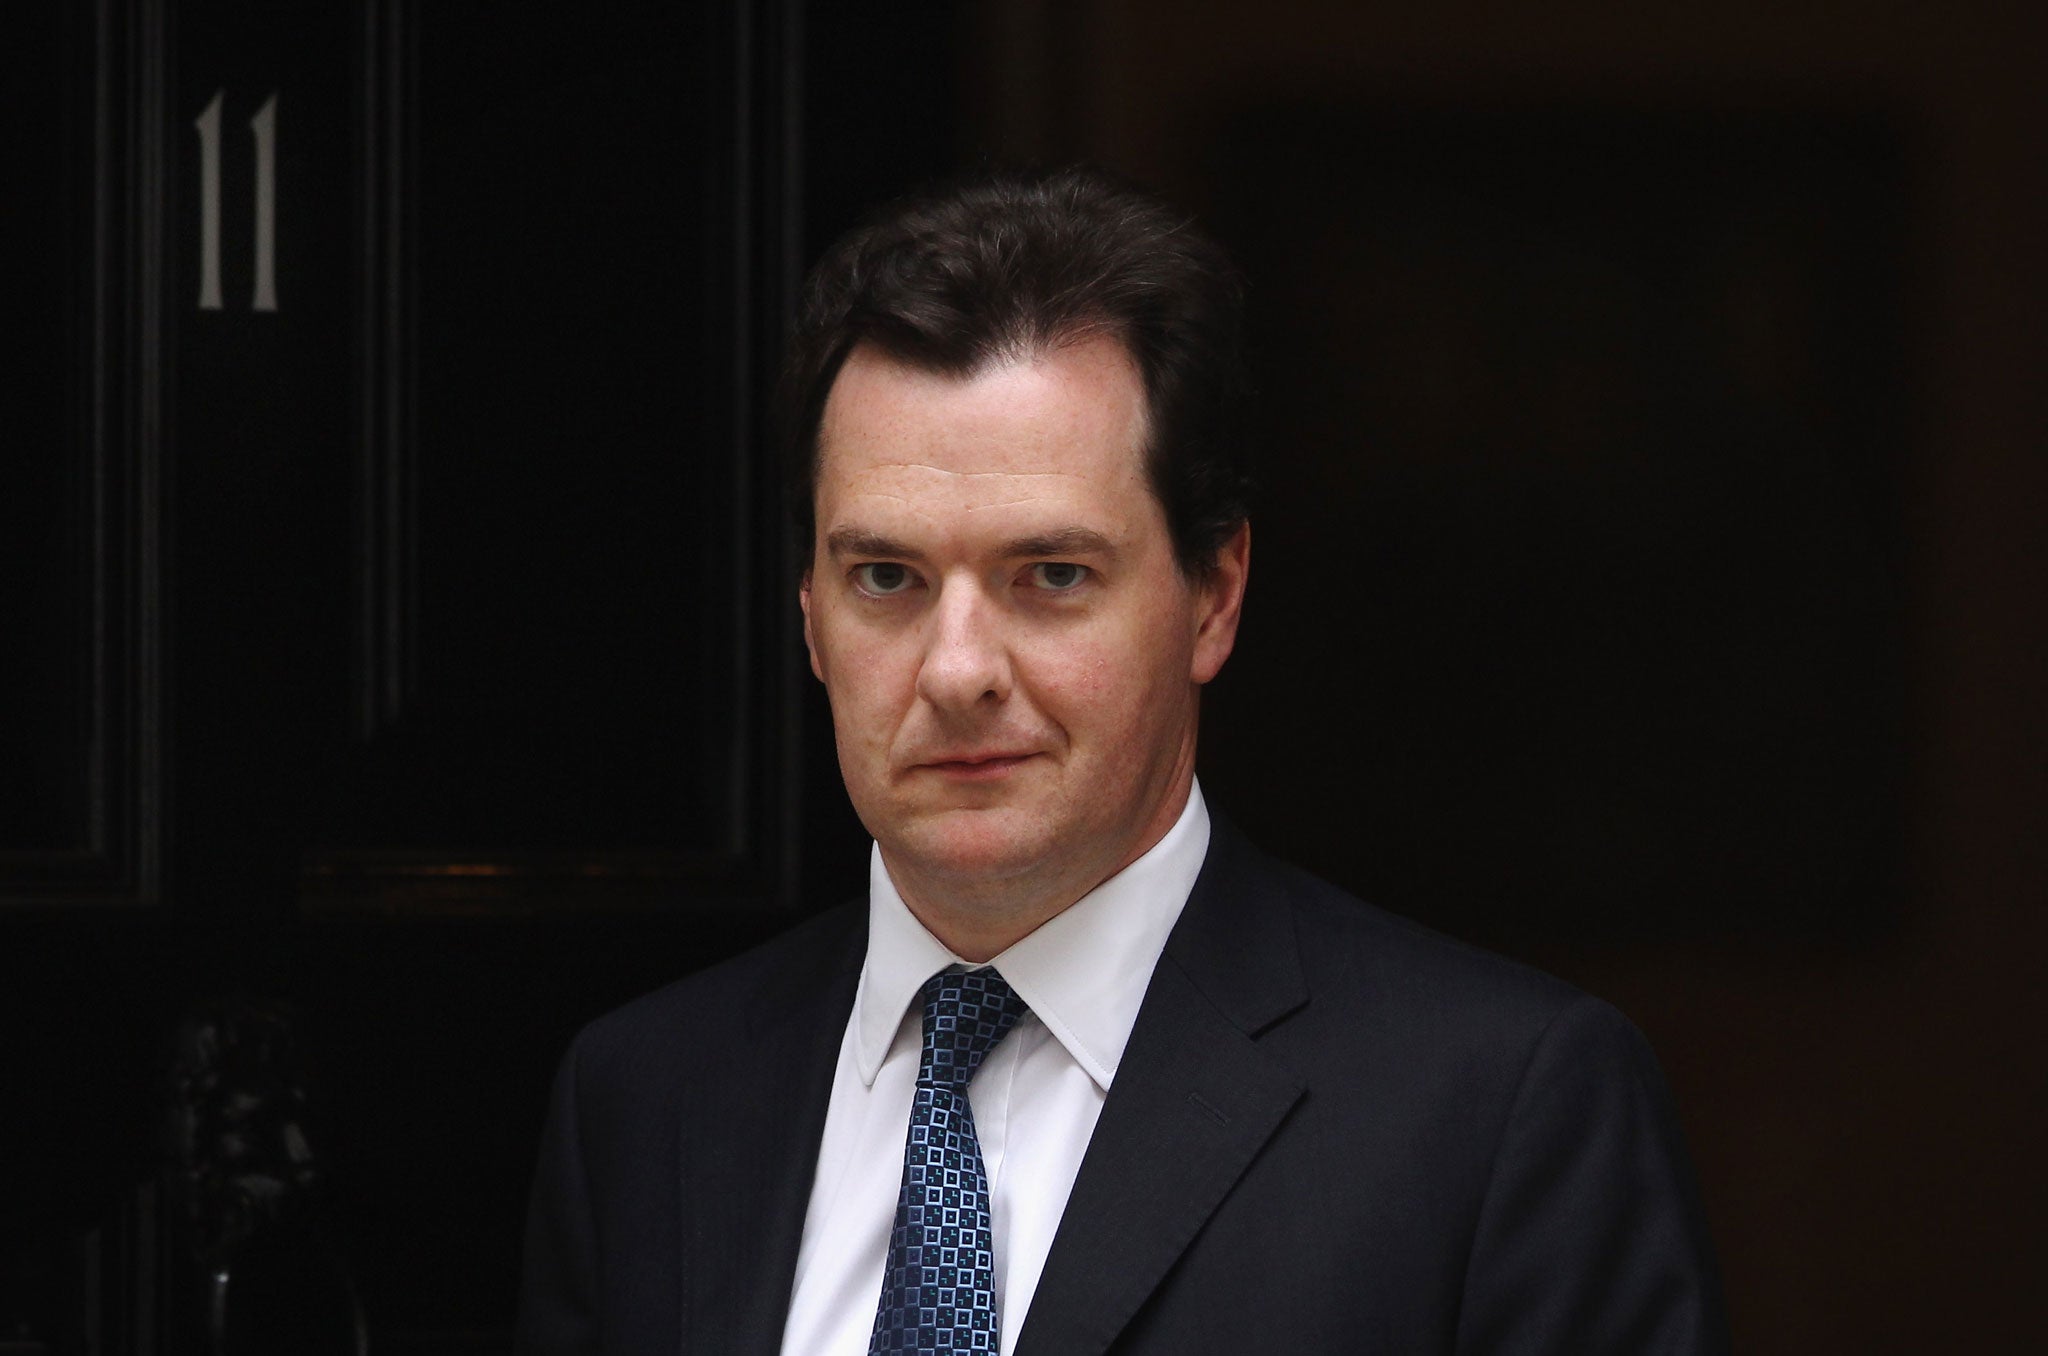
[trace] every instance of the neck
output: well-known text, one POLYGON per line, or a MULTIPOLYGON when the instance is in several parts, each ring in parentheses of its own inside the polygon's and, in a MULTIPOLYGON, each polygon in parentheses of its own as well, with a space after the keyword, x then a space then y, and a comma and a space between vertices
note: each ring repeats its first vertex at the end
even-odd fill
POLYGON ((987 963, 1087 894, 1085 890, 1058 906, 998 913, 967 909, 933 910, 914 898, 911 892, 898 887, 910 912, 953 954, 973 964, 987 963))

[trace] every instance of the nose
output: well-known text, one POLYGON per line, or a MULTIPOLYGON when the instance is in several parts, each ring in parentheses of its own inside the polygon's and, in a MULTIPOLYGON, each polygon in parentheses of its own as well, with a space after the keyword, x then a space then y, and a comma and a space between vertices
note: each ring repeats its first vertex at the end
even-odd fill
POLYGON ((1009 697, 1012 677, 1000 610, 974 582, 958 577, 944 582, 927 618, 926 645, 918 677, 918 695, 940 709, 965 712, 982 703, 999 704, 1009 697))

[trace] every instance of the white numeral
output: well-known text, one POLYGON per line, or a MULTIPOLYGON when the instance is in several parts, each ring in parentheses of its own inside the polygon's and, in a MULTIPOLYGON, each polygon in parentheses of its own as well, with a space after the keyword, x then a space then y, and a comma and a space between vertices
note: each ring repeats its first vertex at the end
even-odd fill
POLYGON ((222 308, 220 273, 220 204, 221 190, 220 121, 223 92, 217 91, 205 110, 195 121, 200 141, 201 215, 201 277, 198 307, 202 310, 218 310, 222 308))
MULTIPOLYGON (((276 284, 276 126, 278 95, 274 90, 249 123, 254 143, 255 172, 253 185, 255 278, 251 305, 254 312, 278 311, 276 284)), ((200 286, 197 306, 202 310, 223 309, 221 281, 221 111, 226 91, 218 90, 194 124, 200 143, 200 286)))
POLYGON ((255 144, 256 169, 255 182, 255 283, 252 304, 253 310, 274 312, 278 309, 275 285, 275 219, 276 197, 275 166, 277 95, 275 91, 249 123, 255 144))

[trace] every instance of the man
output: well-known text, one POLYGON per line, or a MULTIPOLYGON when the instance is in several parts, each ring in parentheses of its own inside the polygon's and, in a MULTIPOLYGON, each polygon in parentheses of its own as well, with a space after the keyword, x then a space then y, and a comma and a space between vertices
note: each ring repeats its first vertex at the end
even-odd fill
POLYGON ((1231 653, 1250 563, 1236 434, 1238 288, 1217 248, 1151 200, 1087 172, 994 178, 914 199, 833 248, 809 282, 788 372, 798 511, 812 548, 800 595, 811 665, 829 693, 841 770, 874 842, 868 900, 603 1018, 579 1036, 560 1073, 535 1185, 519 1336, 535 1352, 1427 1353, 1693 1353, 1723 1345, 1711 1263, 1668 1100, 1644 1042, 1612 1009, 1542 976, 1401 923, 1259 853, 1207 809, 1193 775, 1200 691, 1231 653))

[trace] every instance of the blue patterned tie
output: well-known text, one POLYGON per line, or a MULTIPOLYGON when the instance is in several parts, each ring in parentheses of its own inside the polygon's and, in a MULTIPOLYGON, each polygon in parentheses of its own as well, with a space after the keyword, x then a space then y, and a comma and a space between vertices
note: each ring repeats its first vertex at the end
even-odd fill
POLYGON ((905 1148, 904 1171, 869 1353, 994 1352, 998 1350, 989 1187, 966 1090, 983 1058, 1023 1014, 1026 1005, 994 969, 934 975, 924 986, 923 1049, 905 1148))

